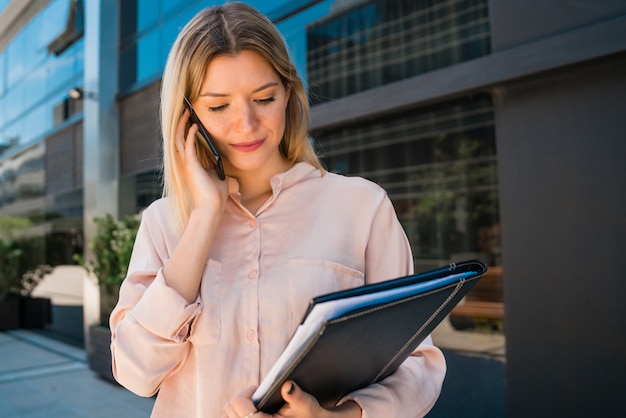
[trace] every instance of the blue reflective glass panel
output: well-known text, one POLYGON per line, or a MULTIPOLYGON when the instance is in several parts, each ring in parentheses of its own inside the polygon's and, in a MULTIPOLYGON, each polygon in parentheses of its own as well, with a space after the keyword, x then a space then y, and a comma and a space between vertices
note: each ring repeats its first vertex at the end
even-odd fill
POLYGON ((375 0, 357 7, 347 9, 329 19, 314 23, 307 29, 308 55, 307 60, 309 83, 312 89, 311 99, 315 103, 345 96, 482 56, 490 53, 490 30, 488 14, 488 2, 484 0, 375 0))
POLYGON ((22 34, 17 34, 7 46, 5 50, 5 55, 7 62, 7 88, 10 88, 23 76, 26 65, 25 60, 24 62, 25 55, 22 53, 25 45, 25 36, 22 34))
POLYGON ((280 21, 277 25, 287 44, 293 61, 301 78, 306 82, 307 78, 307 70, 306 66, 307 60, 307 37, 306 28, 311 22, 315 21, 328 14, 331 6, 334 1, 323 1, 287 19, 280 21))
POLYGON ((192 3, 191 1, 187 0, 161 0, 162 2, 162 13, 165 15, 170 14, 179 10, 186 4, 192 3))
POLYGON ((161 69, 159 65, 159 32, 152 32, 140 39, 137 45, 137 80, 142 81, 146 79, 151 78, 159 74, 161 69))
POLYGON ((198 11, 198 7, 189 9, 167 21, 163 26, 161 30, 161 68, 163 68, 169 52, 173 43, 181 30, 198 11))
POLYGON ((137 31, 140 32, 151 26, 155 26, 158 21, 160 13, 159 1, 151 0, 137 0, 137 31))
POLYGON ((0 0, 0 15, 3 12, 6 7, 10 2, 12 0, 0 0))
MULTIPOLYGON (((5 62, 6 62, 4 53, 0 53, 0 101, 4 94, 6 87, 6 79, 5 62)), ((2 126, 2 124, 0 121, 0 126, 2 126)))

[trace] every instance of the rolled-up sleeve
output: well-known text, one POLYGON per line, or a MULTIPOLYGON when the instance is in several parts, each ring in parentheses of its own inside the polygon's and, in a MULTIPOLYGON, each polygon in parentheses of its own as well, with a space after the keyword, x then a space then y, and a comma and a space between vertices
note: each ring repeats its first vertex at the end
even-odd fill
POLYGON ((151 396, 158 391, 161 383, 166 376, 175 372, 184 362, 189 352, 189 345, 187 341, 192 323, 202 309, 201 298, 190 304, 174 290, 166 285, 162 272, 164 261, 169 257, 164 243, 160 248, 159 244, 166 241, 157 235, 164 232, 152 224, 152 212, 146 211, 140 225, 128 270, 128 274, 121 287, 118 302, 110 317, 110 326, 112 333, 111 346, 113 373, 118 382, 133 392, 141 396, 151 396))
POLYGON ((128 312, 141 327, 152 334, 169 341, 183 343, 189 334, 191 323, 200 311, 200 301, 199 296, 195 303, 190 304, 174 290, 166 285, 161 269, 155 279, 145 292, 143 296, 132 310, 128 312))
MULTIPOLYGON (((446 371, 446 363, 442 351, 432 345, 432 341, 429 336, 394 373, 379 383, 354 392, 346 397, 358 403, 363 410, 362 418, 391 417, 423 417, 434 405, 441 391, 446 371)), ((370 234, 366 252, 366 282, 378 281, 392 279, 413 273, 413 260, 409 243, 391 202, 385 194, 381 200, 378 210, 371 225, 370 234)))

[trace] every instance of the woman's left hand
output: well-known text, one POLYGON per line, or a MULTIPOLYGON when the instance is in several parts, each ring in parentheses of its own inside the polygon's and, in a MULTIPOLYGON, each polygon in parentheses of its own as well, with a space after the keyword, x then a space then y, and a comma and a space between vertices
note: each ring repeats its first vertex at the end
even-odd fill
POLYGON ((361 418, 361 409, 355 402, 349 401, 331 410, 324 409, 320 406, 318 401, 311 395, 303 391, 293 381, 288 381, 283 384, 281 391, 282 396, 286 403, 277 413, 272 415, 257 411, 251 399, 255 389, 254 387, 249 388, 239 394, 228 403, 225 408, 227 418, 336 418, 361 418))

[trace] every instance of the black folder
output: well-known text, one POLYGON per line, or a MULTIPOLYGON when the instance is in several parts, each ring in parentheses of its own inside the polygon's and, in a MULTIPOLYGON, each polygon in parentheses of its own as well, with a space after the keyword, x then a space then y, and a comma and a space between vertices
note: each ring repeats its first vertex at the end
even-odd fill
POLYGON ((482 262, 470 260, 396 279, 323 295, 313 299, 298 330, 277 362, 252 397, 258 410, 268 413, 276 413, 284 404, 279 390, 286 380, 293 380, 305 391, 314 395, 323 407, 331 408, 348 393, 380 381, 393 373, 400 365, 465 296, 488 269, 482 262), (319 317, 318 312, 330 307, 330 312, 319 317))

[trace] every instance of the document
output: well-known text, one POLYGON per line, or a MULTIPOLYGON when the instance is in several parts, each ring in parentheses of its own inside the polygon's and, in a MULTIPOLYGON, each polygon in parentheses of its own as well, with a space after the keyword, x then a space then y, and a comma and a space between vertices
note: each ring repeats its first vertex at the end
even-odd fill
POLYGON ((253 395, 252 399, 258 409, 270 413, 277 412, 284 403, 280 394, 280 388, 285 381, 292 379, 306 391, 314 395, 323 406, 332 406, 348 393, 376 382, 392 373, 428 335, 473 286, 486 270, 484 264, 472 260, 388 281, 320 296, 312 300, 310 308, 285 349, 253 395))

